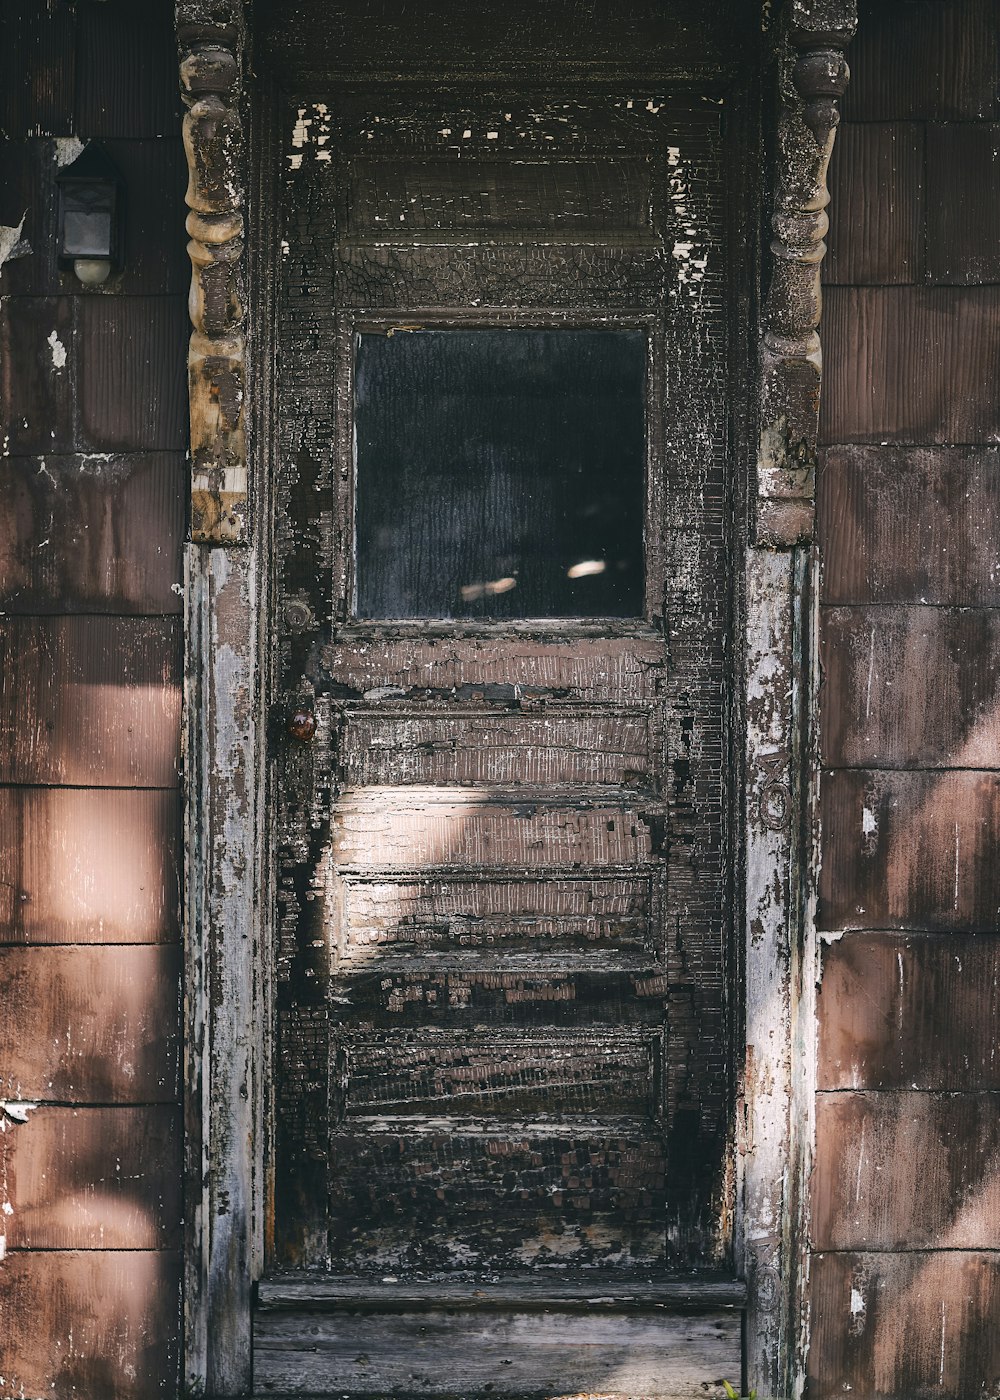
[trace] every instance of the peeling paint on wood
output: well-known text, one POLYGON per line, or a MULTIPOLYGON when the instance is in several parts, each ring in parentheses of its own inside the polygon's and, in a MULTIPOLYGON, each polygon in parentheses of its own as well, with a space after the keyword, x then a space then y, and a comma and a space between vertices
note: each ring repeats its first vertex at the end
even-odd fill
POLYGON ((598 1271, 610 1281, 645 1265, 657 1278, 670 1262, 701 1269, 730 1261, 733 1176, 724 1159, 729 1110, 728 897, 722 696, 729 604, 724 410, 726 353, 719 104, 644 94, 482 93, 473 114, 448 95, 423 98, 321 87, 277 109, 283 159, 278 512, 282 717, 312 708, 318 722, 309 745, 281 745, 278 792, 276 1263, 370 1271, 598 1271), (431 322, 436 326, 617 327, 662 307, 666 330, 649 335, 655 409, 650 419, 646 607, 640 620, 406 624, 353 621, 352 332, 376 304, 368 333, 395 333, 431 322), (665 364, 690 390, 661 394, 665 364), (542 211, 524 200, 527 184, 544 192, 542 211), (690 260, 670 251, 691 242, 690 260))

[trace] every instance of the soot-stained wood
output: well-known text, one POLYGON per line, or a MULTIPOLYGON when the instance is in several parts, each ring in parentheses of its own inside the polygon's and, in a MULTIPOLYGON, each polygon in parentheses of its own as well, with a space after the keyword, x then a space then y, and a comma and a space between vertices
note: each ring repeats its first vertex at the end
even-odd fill
POLYGON ((343 963, 354 962, 362 968, 397 952, 405 954, 421 948, 436 955, 495 950, 514 955, 531 955, 541 950, 559 954, 611 953, 620 950, 646 962, 656 961, 653 921, 653 880, 641 877, 551 878, 540 879, 450 875, 406 881, 344 878, 339 929, 330 928, 330 937, 338 941, 338 955, 343 963))
POLYGON ((902 1253, 820 1253, 812 1262, 812 1344, 809 1355, 809 1394, 820 1400, 834 1400, 849 1392, 875 1400, 895 1400, 902 1395, 919 1400, 965 1400, 970 1396, 988 1395, 1000 1386, 1000 1332, 994 1324, 1000 1302, 1000 1260, 995 1252, 913 1251, 902 1253))
POLYGON ((0 1018, 0 1096, 11 1099, 72 1104, 103 1103, 172 1103, 178 1099, 180 1048, 179 1000, 180 952, 177 947, 0 947, 0 1004, 17 1008, 17 1015, 0 1018))
POLYGON ((647 704, 656 698, 662 652, 659 641, 649 637, 596 639, 586 636, 563 638, 512 637, 503 648, 497 649, 488 638, 465 637, 442 635, 442 645, 429 649, 416 637, 383 641, 379 635, 358 637, 355 645, 343 648, 325 647, 321 657, 336 696, 385 703, 452 699, 459 702, 505 704, 516 708, 543 700, 547 709, 575 702, 585 704, 616 702, 622 705, 647 704))
POLYGON ((1000 406, 993 388, 1000 373, 1000 288, 904 287, 854 288, 830 287, 825 300, 825 344, 829 350, 824 386, 822 437, 825 442, 933 443, 988 444, 1000 440, 1000 406))
POLYGON ((830 171, 830 213, 829 252, 823 264, 824 283, 850 285, 912 283, 923 281, 924 253, 924 128, 921 124, 898 122, 843 123, 839 126, 830 171))
POLYGON ((183 235, 178 238, 177 227, 183 227, 186 164, 179 134, 179 119, 172 119, 167 125, 162 139, 135 139, 128 124, 119 130, 128 140, 107 139, 99 142, 117 166, 126 187, 124 244, 126 251, 124 267, 114 287, 122 295, 151 295, 186 294, 190 278, 190 266, 183 235))
POLYGON ((858 33, 850 54, 852 78, 844 103, 845 121, 920 120, 959 121, 991 116, 996 112, 997 82, 1000 72, 995 6, 992 0, 915 0, 861 0, 858 33))
POLYGON ((9 139, 18 140, 28 135, 66 136, 72 133, 76 62, 76 13, 67 6, 40 6, 32 0, 11 0, 4 8, 0 65, 0 89, 4 97, 0 109, 0 129, 9 139))
POLYGON ((345 757, 344 776, 347 786, 496 784, 514 786, 541 782, 644 787, 652 775, 650 722, 646 713, 607 716, 603 714, 541 717, 500 710, 466 714, 394 716, 348 711, 344 716, 340 740, 345 757))
POLYGON ((464 1310, 497 1308, 508 1311, 515 1303, 526 1310, 622 1312, 631 1309, 650 1312, 664 1308, 693 1312, 740 1307, 746 1300, 746 1283, 721 1274, 659 1274, 656 1278, 623 1276, 613 1281, 600 1279, 601 1291, 594 1290, 596 1280, 584 1273, 571 1276, 523 1274, 471 1282, 466 1279, 363 1280, 354 1275, 312 1274, 291 1271, 260 1281, 257 1299, 262 1310, 276 1312, 305 1308, 326 1312, 366 1305, 384 1314, 442 1308, 464 1310))
POLYGON ((179 1318, 181 1262, 178 1254, 164 1251, 81 1251, 11 1251, 2 1265, 9 1300, 0 1337, 0 1369, 7 1395, 100 1396, 104 1400, 173 1400, 179 1379, 179 1318))
POLYGON ((996 1094, 940 1094, 894 1092, 820 1094, 817 1099, 816 1158, 812 1204, 812 1240, 816 1250, 990 1249, 995 1245, 1000 1218, 1000 1191, 995 1174, 1000 1147, 1000 1103, 996 1094))
POLYGON ((344 1311, 332 1315, 261 1313, 255 1327, 255 1384, 261 1395, 431 1393, 449 1400, 495 1395, 515 1396, 523 1400, 555 1394, 600 1394, 603 1400, 685 1400, 696 1393, 714 1399, 724 1394, 719 1378, 740 1373, 739 1318, 720 1311, 689 1316, 575 1315, 552 1310, 527 1312, 513 1307, 483 1316, 463 1315, 444 1309, 370 1317, 344 1311), (371 1347, 372 1325, 379 1327, 379 1347, 371 1347))
POLYGON ((340 868, 357 871, 419 870, 430 866, 521 870, 534 867, 631 866, 644 863, 654 854, 655 824, 653 817, 631 804, 610 803, 603 793, 590 803, 585 792, 575 791, 562 795, 534 790, 528 800, 505 802, 500 795, 457 797, 437 789, 406 789, 401 793, 376 788, 343 798, 338 808, 331 853, 340 868))
POLYGON ((10 618, 0 622, 0 733, 4 757, 0 762, 0 781, 5 783, 173 788, 179 785, 180 673, 180 628, 174 619, 141 619, 70 616, 50 619, 10 618))
POLYGON ((970 125, 932 124, 927 127, 927 162, 928 178, 927 271, 929 280, 938 283, 978 284, 1000 282, 1000 251, 991 233, 1000 218, 1000 125, 979 123, 970 125))
POLYGON ((995 448, 907 448, 861 445, 829 447, 824 454, 819 487, 821 534, 823 546, 823 601, 827 603, 913 603, 1000 606, 1000 571, 996 566, 996 541, 1000 536, 1000 452, 995 448))
POLYGON ((4 1221, 8 1248, 37 1250, 118 1249, 132 1250, 177 1248, 180 1242, 181 1190, 181 1120, 179 1107, 171 1105, 68 1108, 42 1105, 27 1110, 26 1123, 7 1121, 0 1137, 0 1161, 5 1199, 11 1208, 4 1221))
POLYGON ((170 943, 178 937, 180 799, 176 791, 140 791, 105 789, 0 788, 0 942, 16 944, 107 943, 170 943))
POLYGON ((68 297, 10 297, 0 299, 0 402, 4 450, 11 454, 35 454, 72 451, 75 444, 74 411, 76 359, 69 354, 75 339, 75 300, 68 297))
POLYGON ((909 772, 838 770, 823 775, 822 812, 826 843, 820 882, 820 927, 831 930, 877 928, 995 931, 1000 897, 1000 868, 995 855, 1000 834, 1000 774, 973 771, 909 772))
POLYGON ((955 933, 939 936, 860 932, 847 935, 825 949, 818 1007, 819 1030, 817 1080, 819 1089, 919 1089, 973 1092, 1000 1090, 1000 1063, 996 1051, 996 1027, 1000 1010, 1000 937, 955 933))
POLYGON ((269 2, 259 8, 260 44, 295 80, 318 74, 325 78, 368 74, 497 75, 580 73, 586 77, 596 71, 631 76, 642 71, 689 73, 692 68, 710 72, 727 62, 737 64, 759 40, 757 15, 723 0, 676 0, 666 9, 649 0, 622 9, 605 0, 587 4, 566 0, 539 9, 528 0, 511 0, 487 27, 477 11, 457 12, 444 0, 424 5, 419 26, 411 24, 409 16, 374 3, 317 6, 304 0, 269 2))
POLYGON ((8 232, 5 236, 16 240, 0 266, 0 296, 53 294, 60 290, 56 262, 55 208, 56 204, 54 174, 56 167, 57 142, 35 137, 31 139, 0 139, 0 223, 8 232))
POLYGON ((85 613, 138 614, 175 614, 181 612, 181 546, 184 528, 185 466, 182 453, 91 454, 0 459, 0 493, 8 506, 0 517, 0 606, 7 614, 85 613))
POLYGON ((995 609, 884 607, 823 608, 821 618, 823 681, 820 697, 822 717, 822 762, 832 767, 881 767, 988 768, 1000 766, 1000 616, 995 609))
POLYGON ((275 1261, 364 1272, 600 1268, 609 1274, 729 1259, 724 1155, 729 1101, 722 685, 728 630, 724 230, 718 104, 629 91, 416 89, 381 95, 315 82, 306 98, 278 107, 282 178, 277 538, 280 690, 287 704, 316 709, 316 737, 310 746, 284 745, 279 759, 278 1082, 275 1261), (645 608, 637 621, 363 623, 352 616, 354 333, 408 335, 400 326, 608 328, 649 324, 645 608), (544 218, 525 201, 526 185, 542 191, 544 218), (561 219, 572 159, 572 219, 561 219), (653 193, 641 212, 634 191, 645 180, 653 193))
POLYGON ((184 298, 178 297, 80 297, 77 306, 78 342, 79 422, 76 445, 84 450, 113 452, 149 449, 183 450, 187 443, 187 399, 185 379, 185 349, 187 326, 184 298))
POLYGON ((79 14, 78 79, 76 102, 76 129, 81 139, 175 137, 179 131, 182 111, 178 89, 173 26, 173 7, 169 0, 154 0, 138 9, 127 0, 102 0, 101 4, 82 5, 79 14))

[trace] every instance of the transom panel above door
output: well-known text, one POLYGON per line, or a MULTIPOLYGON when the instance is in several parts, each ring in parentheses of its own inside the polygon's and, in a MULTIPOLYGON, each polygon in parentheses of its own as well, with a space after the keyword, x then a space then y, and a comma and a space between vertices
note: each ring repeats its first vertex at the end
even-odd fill
POLYGON ((655 1306, 683 1273, 696 1282, 732 1268, 730 917, 726 737, 730 589, 728 423, 730 279, 721 95, 565 86, 562 90, 338 83, 285 103, 278 310, 279 688, 305 742, 281 740, 275 783, 280 849, 271 1269, 333 1275, 341 1297, 378 1298, 398 1284, 435 1296, 549 1298, 596 1289, 655 1306))

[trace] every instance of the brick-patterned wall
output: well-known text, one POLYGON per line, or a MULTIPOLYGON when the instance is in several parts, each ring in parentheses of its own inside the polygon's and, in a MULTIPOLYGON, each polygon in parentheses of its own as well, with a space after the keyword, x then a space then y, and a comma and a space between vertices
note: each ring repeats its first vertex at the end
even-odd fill
POLYGON ((859 36, 849 53, 852 77, 832 171, 832 230, 825 309, 824 455, 821 480, 823 853, 821 924, 825 941, 820 999, 816 1169, 813 1185, 812 1341, 809 1397, 977 1397, 995 1394, 1000 1383, 1000 987, 1000 420, 1000 111, 997 100, 1000 6, 993 0, 870 0, 861 7, 859 36))
POLYGON ((181 1181, 178 882, 181 569, 186 446, 184 165, 170 0, 6 1, 0 52, 3 138, 0 144, 0 225, 24 229, 0 275, 0 952, 0 1098, 38 1105, 6 1117, 0 1137, 0 1192, 11 1213, 0 1216, 7 1251, 0 1263, 0 1396, 77 1396, 84 1400, 175 1396, 178 1378, 181 1181), (127 182, 126 267, 121 279, 90 292, 56 267, 54 177, 89 138, 105 145, 127 182))

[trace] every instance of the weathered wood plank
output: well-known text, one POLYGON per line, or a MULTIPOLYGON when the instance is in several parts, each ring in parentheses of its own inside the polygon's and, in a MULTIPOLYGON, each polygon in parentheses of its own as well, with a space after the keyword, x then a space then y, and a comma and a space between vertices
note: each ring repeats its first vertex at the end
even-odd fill
POLYGON ((76 446, 85 451, 185 450, 188 439, 186 352, 189 328, 182 296, 81 297, 78 302, 78 397, 76 446))
POLYGON ((825 849, 820 881, 820 927, 835 930, 853 928, 943 929, 995 931, 1000 903, 1000 864, 995 857, 1000 839, 1000 775, 973 771, 931 773, 842 770, 825 773, 821 786, 825 849))
POLYGON ((267 1311, 309 1309, 333 1311, 357 1306, 388 1313, 424 1307, 526 1309, 617 1312, 632 1308, 646 1311, 662 1308, 696 1311, 743 1306, 747 1284, 724 1275, 646 1274, 639 1278, 622 1275, 575 1276, 527 1274, 471 1281, 436 1278, 424 1281, 393 1278, 381 1281, 350 1275, 341 1276, 286 1272, 261 1281, 258 1288, 258 1307, 267 1311))
MULTIPOLYGON (((130 139, 102 140, 101 144, 116 165, 127 188, 124 235, 126 256, 118 286, 122 293, 160 295, 187 292, 191 271, 185 238, 176 236, 178 227, 183 228, 186 211, 184 200, 187 176, 179 113, 165 124, 161 139, 138 139, 130 124, 119 128, 116 134, 130 139)), ((150 51, 144 62, 142 92, 148 94, 152 90, 153 35, 149 36, 150 51)), ((174 70, 170 98, 176 100, 176 74, 174 70)), ((169 34, 162 42, 173 48, 169 34)), ((105 90, 102 97, 114 96, 105 90)))
MULTIPOLYGON (((54 169, 57 143, 41 138, 0 140, 0 223, 7 231, 21 231, 0 267, 0 295, 41 295, 58 293, 56 254, 54 169)), ((6 44, 0 65, 11 56, 6 44)))
POLYGON ((174 620, 91 617, 9 618, 0 622, 0 783, 170 787, 179 785, 181 684, 180 625, 174 620))
POLYGON ((543 1115, 590 1114, 595 1116, 654 1115, 657 1107, 657 1056, 654 1036, 647 1032, 600 1028, 579 1032, 520 1033, 510 1030, 499 1036, 482 1029, 462 1033, 430 1031, 375 1035, 338 1031, 333 1040, 342 1111, 346 1116, 483 1115, 489 1118, 543 1115))
POLYGON ((994 1323, 1000 1308, 1000 1257, 995 1253, 953 1252, 833 1253, 815 1255, 812 1266, 812 1338, 808 1368, 810 1396, 820 1400, 838 1400, 847 1392, 873 1400, 961 1400, 995 1392, 1000 1384, 1000 1331, 994 1323))
POLYGON ((927 205, 927 274, 932 283, 982 284, 1000 281, 1000 249, 993 233, 1000 218, 1000 125, 979 123, 970 125, 930 124, 927 129, 928 200, 927 205))
POLYGON ((820 1090, 854 1089, 1000 1090, 1000 1058, 997 1054, 996 1029, 1000 1015, 1000 938, 985 935, 907 936, 869 932, 851 934, 826 948, 818 1004, 818 1086, 820 1090))
POLYGON ((179 1001, 180 953, 176 947, 115 946, 111 947, 0 947, 0 1006, 17 1008, 17 1014, 0 1017, 0 1097, 74 1103, 173 1102, 178 1098, 180 1049, 179 1001))
POLYGON ((917 767, 1000 768, 1000 610, 878 606, 822 609, 821 639, 824 679, 820 694, 823 762, 830 767, 917 767))
POLYGON ((467 800, 460 800, 460 791, 441 796, 441 790, 413 788, 360 789, 337 804, 332 856, 341 867, 363 870, 419 870, 429 867, 515 867, 574 865, 625 865, 649 862, 654 850, 653 823, 648 813, 603 799, 539 797, 536 790, 520 804, 469 789, 467 800))
POLYGON ((963 120, 993 115, 996 109, 996 90, 1000 69, 994 7, 991 0, 955 0, 955 4, 932 0, 876 2, 863 5, 857 35, 849 52, 851 76, 843 104, 845 121, 872 121, 902 119, 963 120))
POLYGON ((9 297, 0 300, 0 418, 5 454, 64 453, 74 448, 75 315, 75 299, 64 297, 9 297))
POLYGON ((342 1026, 363 1025, 382 1028, 431 1026, 464 1027, 627 1025, 649 1025, 662 1023, 671 982, 657 964, 618 969, 606 957, 598 968, 592 955, 590 969, 565 968, 559 959, 545 963, 523 958, 512 964, 510 956, 479 958, 467 954, 457 962, 400 966, 398 959, 390 967, 384 957, 363 970, 341 972, 337 984, 337 1015, 342 1026))
POLYGON ((506 953, 629 952, 650 954, 654 947, 650 880, 635 878, 481 880, 450 877, 446 880, 403 882, 346 879, 342 882, 343 900, 339 931, 331 931, 331 940, 338 941, 341 960, 366 964, 389 953, 447 953, 462 950, 497 949, 506 953))
POLYGON ((527 160, 515 149, 513 159, 463 160, 459 149, 450 159, 432 158, 419 162, 353 159, 349 162, 346 184, 347 217, 343 234, 349 238, 377 237, 380 242, 413 241, 415 235, 439 233, 483 233, 520 242, 525 230, 553 232, 556 237, 601 233, 612 238, 626 231, 652 238, 653 173, 647 160, 607 157, 603 160, 527 160))
POLYGON ((102 454, 33 458, 11 457, 0 461, 0 495, 8 506, 0 517, 0 604, 6 613, 90 612, 174 614, 181 610, 180 584, 186 474, 182 455, 161 453, 112 457, 102 454))
POLYGON ((418 1393, 437 1396, 525 1396, 587 1394, 607 1400, 689 1400, 690 1395, 720 1395, 719 1378, 740 1374, 739 1319, 723 1311, 698 1315, 658 1316, 521 1312, 513 1310, 476 1317, 439 1310, 386 1317, 260 1314, 255 1327, 255 1395, 418 1393))
POLYGON ((83 139, 129 136, 136 139, 179 134, 181 118, 172 6, 159 0, 138 10, 123 0, 106 0, 102 7, 87 6, 80 14, 76 126, 83 139))
POLYGON ((325 648, 323 660, 335 694, 384 704, 417 700, 517 704, 535 699, 629 705, 655 700, 662 675, 664 650, 662 641, 653 639, 568 637, 564 640, 546 641, 514 637, 499 647, 488 639, 444 637, 434 646, 421 637, 384 642, 368 641, 325 648))
POLYGON ((828 604, 902 602, 963 605, 1000 606, 1000 571, 996 566, 996 541, 1000 536, 1000 452, 995 448, 907 448, 859 445, 830 447, 824 453, 819 479, 818 520, 824 560, 823 599, 828 604))
MULTIPOLYGON (((643 1120, 495 1120, 487 1127, 463 1119, 395 1120, 389 1117, 369 1123, 357 1120, 333 1131, 330 1138, 331 1246, 337 1270, 366 1273, 477 1271, 504 1274, 534 1269, 547 1276, 550 1270, 655 1268, 687 1266, 699 1222, 691 1220, 690 1201, 666 1180, 667 1156, 663 1133, 643 1120)), ((678 1155, 696 1147, 690 1139, 674 1143, 678 1155)))
POLYGON ((165 943, 175 941, 178 932, 180 795, 169 791, 7 789, 0 789, 0 943, 165 943))
POLYGON ((822 437, 825 442, 990 443, 1000 439, 1000 403, 993 389, 1000 372, 1000 288, 883 287, 877 288, 830 288, 824 301, 824 333, 825 363, 822 437))
POLYGON ((138 1251, 52 1252, 12 1251, 0 1270, 0 1296, 5 1324, 0 1330, 0 1367, 4 1396, 100 1396, 102 1400, 166 1400, 175 1393, 179 1378, 180 1258, 173 1253, 138 1251))
POLYGON ((0 48, 0 129, 12 140, 31 135, 69 136, 73 131, 73 106, 76 66, 76 13, 63 7, 40 6, 33 0, 11 0, 5 7, 3 44, 0 48))
POLYGON ((136 1107, 40 1107, 29 1109, 26 1123, 7 1121, 0 1139, 4 1199, 9 1207, 4 1224, 9 1249, 163 1249, 179 1247, 181 1223, 181 1123, 179 1107, 159 1105, 136 1107))
POLYGON ((901 122, 861 123, 842 122, 838 128, 830 172, 831 202, 831 228, 827 237, 829 251, 823 265, 823 279, 826 284, 907 284, 923 281, 924 137, 922 125, 901 122))
POLYGON ((630 75, 652 63, 658 73, 666 66, 686 72, 692 64, 708 67, 739 58, 741 47, 757 38, 744 10, 700 0, 680 0, 666 12, 652 0, 643 0, 625 11, 606 0, 581 8, 570 0, 560 0, 541 11, 528 0, 509 0, 502 26, 483 26, 475 12, 457 16, 446 0, 425 4, 419 26, 408 24, 406 16, 377 5, 330 10, 301 5, 292 15, 283 7, 270 5, 262 20, 262 45, 295 75, 432 73, 444 76, 458 72, 518 74, 527 71, 587 72, 617 70, 630 75), (573 52, 566 54, 570 35, 573 52))
POLYGON ((405 716, 348 712, 338 737, 344 782, 349 786, 415 784, 506 784, 513 785, 574 783, 643 786, 650 782, 653 764, 649 715, 558 715, 542 717, 504 713, 462 715, 452 712, 447 715, 405 716))
POLYGON ((989 1249, 995 1247, 1000 1227, 1000 1190, 995 1169, 1000 1148, 1000 1098, 995 1094, 940 1095, 915 1092, 818 1094, 816 1113, 816 1153, 812 1200, 812 1240, 817 1250, 989 1249))

